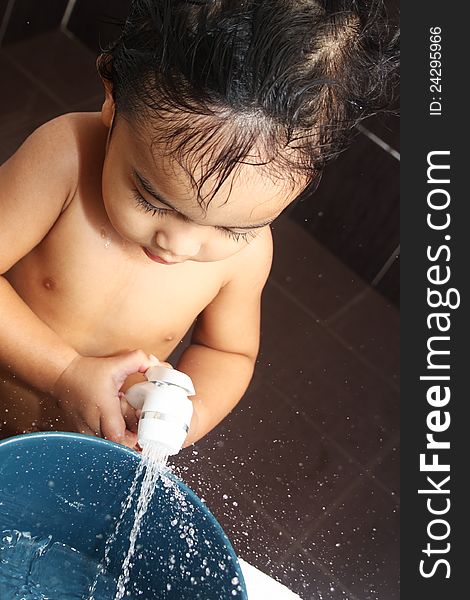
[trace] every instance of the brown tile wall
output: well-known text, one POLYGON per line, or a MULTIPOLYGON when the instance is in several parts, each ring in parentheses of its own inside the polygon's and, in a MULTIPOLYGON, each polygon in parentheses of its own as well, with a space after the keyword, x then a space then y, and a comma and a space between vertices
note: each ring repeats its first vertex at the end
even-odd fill
MULTIPOLYGON (((289 213, 290 217, 298 223, 342 261, 352 269, 366 282, 372 284, 399 245, 399 164, 397 151, 381 138, 375 137, 380 133, 396 146, 396 134, 384 135, 385 130, 378 127, 381 121, 375 120, 377 134, 372 135, 365 122, 351 148, 327 167, 319 187, 313 196, 297 203, 289 213)), ((389 279, 389 285, 378 288, 395 303, 399 294, 399 279, 389 279)), ((398 120, 394 119, 394 129, 398 131, 398 120)))
POLYGON ((0 43, 7 43, 29 38, 38 33, 58 27, 60 24, 66 8, 68 0, 47 0, 43 1, 31 0, 0 0, 0 31, 2 35, 0 39, 0 43))

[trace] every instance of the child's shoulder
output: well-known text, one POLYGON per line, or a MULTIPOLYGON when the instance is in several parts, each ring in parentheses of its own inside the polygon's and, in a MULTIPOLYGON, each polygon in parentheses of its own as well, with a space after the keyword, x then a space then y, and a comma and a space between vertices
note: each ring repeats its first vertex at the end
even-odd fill
POLYGON ((0 232, 2 243, 0 250, 0 269, 7 269, 43 239, 76 193, 79 181, 79 175, 85 163, 85 173, 92 162, 91 156, 99 156, 99 147, 103 155, 106 136, 106 129, 100 124, 99 113, 72 113, 63 115, 45 123, 36 129, 21 145, 18 149, 0 168, 0 211, 2 215, 2 225, 0 232))
POLYGON ((49 121, 40 127, 37 132, 44 128, 44 134, 57 142, 57 152, 65 153, 71 163, 83 161, 84 157, 89 155, 90 151, 94 152, 98 152, 100 156, 104 155, 107 134, 108 130, 104 126, 101 120, 99 112, 77 112, 64 114, 49 121))
POLYGON ((74 147, 79 150, 83 147, 98 141, 102 142, 105 145, 108 130, 102 123, 100 112, 74 112, 62 115, 46 123, 45 126, 54 127, 63 132, 65 136, 69 136, 69 141, 75 141, 74 147))
POLYGON ((98 113, 67 113, 46 122, 33 131, 6 163, 2 167, 2 174, 9 177, 18 173, 27 173, 33 178, 45 172, 53 172, 57 186, 67 187, 69 195, 73 195, 73 190, 77 184, 80 165, 92 155, 100 155, 104 154, 106 135, 106 130, 102 124, 98 113))
MULTIPOLYGON (((56 178, 60 178, 67 183, 69 200, 74 196, 79 185, 80 173, 91 173, 94 168, 100 172, 105 152, 107 130, 101 122, 100 113, 96 112, 78 112, 64 114, 45 123, 35 130, 25 143, 30 146, 32 150, 40 148, 42 157, 37 166, 41 167, 42 162, 46 168, 53 166, 56 178)), ((68 200, 64 207, 68 204, 68 200)))
POLYGON ((67 113, 54 118, 46 122, 40 126, 30 135, 24 144, 41 144, 48 155, 55 155, 63 157, 63 161, 68 161, 72 163, 73 159, 78 160, 80 150, 94 139, 106 139, 106 130, 101 122, 100 113, 80 113, 67 113))
POLYGON ((73 138, 78 142, 90 136, 97 135, 102 137, 106 134, 107 130, 102 123, 99 112, 73 112, 63 114, 48 121, 39 127, 36 131, 46 131, 51 134, 54 138, 70 142, 73 138))
POLYGON ((260 230, 252 241, 238 253, 231 257, 226 262, 226 269, 225 284, 230 284, 230 287, 244 287, 254 292, 260 291, 263 288, 268 276, 272 265, 273 253, 273 240, 270 227, 265 227, 260 230))
POLYGON ((89 153, 94 148, 100 155, 104 154, 107 130, 101 122, 100 113, 96 112, 76 112, 61 115, 45 123, 33 132, 27 141, 42 145, 48 156, 54 156, 66 168, 73 170, 89 153))

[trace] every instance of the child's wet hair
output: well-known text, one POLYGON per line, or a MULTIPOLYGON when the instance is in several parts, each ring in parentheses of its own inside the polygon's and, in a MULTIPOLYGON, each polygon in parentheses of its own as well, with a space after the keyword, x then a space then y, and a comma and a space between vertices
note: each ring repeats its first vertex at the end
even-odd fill
POLYGON ((307 181, 306 192, 317 182, 325 163, 344 149, 359 121, 389 106, 395 84, 398 59, 398 33, 390 32, 382 0, 134 0, 119 39, 99 57, 99 70, 102 77, 112 82, 117 113, 138 126, 152 122, 155 141, 164 143, 168 151, 187 171, 198 190, 212 176, 216 181, 211 197, 238 165, 245 163, 261 165, 270 176, 307 181), (165 128, 157 126, 162 117, 165 121, 165 128))

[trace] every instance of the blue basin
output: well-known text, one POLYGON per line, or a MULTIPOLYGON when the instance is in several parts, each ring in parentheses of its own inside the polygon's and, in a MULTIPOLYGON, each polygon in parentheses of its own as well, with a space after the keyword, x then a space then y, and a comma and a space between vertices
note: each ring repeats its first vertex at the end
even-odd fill
MULTIPOLYGON (((34 536, 47 537, 72 547, 98 562, 103 558, 105 541, 113 531, 140 460, 139 454, 122 446, 99 438, 71 433, 49 432, 23 435, 0 441, 0 531, 8 529, 29 532, 34 536)), ((196 495, 179 478, 169 475, 188 505, 187 512, 182 515, 171 488, 159 481, 138 539, 139 557, 132 568, 129 590, 144 599, 164 598, 170 600, 221 600, 227 598, 247 599, 244 581, 236 555, 227 537, 214 517, 196 495), (185 519, 195 530, 188 548, 188 538, 181 534, 185 519)), ((133 521, 133 510, 128 512, 110 552, 109 572, 117 578, 129 544, 129 534, 133 521)))

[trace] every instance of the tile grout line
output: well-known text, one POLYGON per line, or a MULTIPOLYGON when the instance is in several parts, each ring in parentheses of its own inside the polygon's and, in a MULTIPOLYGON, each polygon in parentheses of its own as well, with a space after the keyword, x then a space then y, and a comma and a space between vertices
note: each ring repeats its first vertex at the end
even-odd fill
MULTIPOLYGON (((238 492, 244 497, 249 499, 256 509, 273 527, 275 531, 279 532, 288 539, 293 540, 292 534, 285 529, 276 521, 257 503, 245 492, 241 491, 233 480, 227 479, 238 492)), ((281 556, 279 559, 272 560, 270 564, 277 565, 282 565, 287 558, 293 555, 296 550, 300 550, 307 559, 314 558, 308 552, 303 549, 299 542, 296 539, 281 556)), ((314 559, 315 564, 319 567, 323 574, 330 578, 344 591, 351 595, 350 600, 358 600, 341 582, 321 561, 314 559)))
POLYGON ((252 504, 265 520, 275 527, 274 528, 288 539, 294 540, 294 537, 290 531, 272 517, 272 515, 247 492, 240 487, 238 480, 227 475, 225 471, 222 471, 223 478, 228 483, 243 497, 248 500, 252 504))
POLYGON ((355 296, 337 311, 325 319, 325 323, 328 325, 333 324, 339 320, 343 314, 344 314, 352 307, 362 300, 366 295, 370 293, 372 287, 375 291, 375 288, 380 282, 400 255, 400 243, 392 253, 368 287, 355 296))
POLYGON ((16 0, 8 0, 5 10, 1 25, 0 26, 0 46, 2 45, 4 37, 6 33, 10 19, 16 0))
MULTIPOLYGON (((336 508, 340 502, 344 500, 359 484, 360 478, 352 482, 340 495, 327 511, 324 512, 320 518, 311 529, 308 529, 289 549, 277 562, 282 562, 289 558, 296 550, 300 550, 307 558, 311 558, 316 564, 319 562, 320 570, 323 565, 311 552, 304 549, 301 544, 305 541, 310 534, 318 531, 318 526, 323 523, 327 516, 332 516, 331 511, 332 508, 336 508)), ((333 578, 338 582, 345 592, 351 595, 350 600, 360 600, 356 596, 335 577, 333 578)), ((398 436, 395 436, 392 441, 395 443, 398 436)), ((378 463, 380 461, 377 460, 374 462, 378 463)))
POLYGON ((48 86, 38 79, 27 69, 18 61, 9 55, 5 53, 2 55, 9 61, 11 65, 18 69, 23 75, 42 91, 62 109, 67 111, 68 105, 59 98, 55 93, 50 90, 48 86))
POLYGON ((97 54, 86 45, 75 33, 66 27, 61 27, 60 32, 64 35, 70 40, 80 47, 86 50, 96 58, 97 54))
POLYGON ((293 558, 293 554, 298 550, 307 560, 311 560, 319 569, 323 574, 332 579, 335 584, 340 587, 342 591, 348 595, 346 600, 361 600, 346 586, 345 586, 337 576, 323 564, 324 563, 311 553, 307 551, 296 541, 286 553, 285 552, 279 560, 275 561, 275 564, 282 564, 291 557, 293 558))
POLYGON ((306 539, 311 533, 315 533, 326 519, 328 517, 333 516, 332 513, 349 495, 352 492, 357 488, 363 483, 360 475, 359 477, 352 481, 349 486, 347 486, 330 506, 323 512, 321 516, 306 533, 302 536, 296 541, 300 542, 306 539))
MULTIPOLYGON (((304 549, 302 545, 309 535, 316 532, 327 517, 331 516, 332 510, 337 508, 344 499, 348 497, 351 492, 362 483, 361 478, 359 477, 350 483, 330 506, 327 510, 323 512, 320 518, 316 521, 312 527, 307 529, 303 535, 301 535, 279 560, 279 562, 284 561, 297 549, 300 549, 305 555, 313 560, 316 560, 314 556, 308 551, 304 549)), ((353 595, 352 600, 359 600, 353 595)), ((352 593, 348 590, 347 590, 350 594, 352 593)))
POLYGON ((394 158, 400 162, 400 153, 366 127, 360 124, 355 127, 373 142, 380 147, 394 158))
POLYGON ((295 544, 302 544, 310 534, 317 532, 320 527, 328 517, 333 516, 332 513, 352 492, 362 484, 361 476, 359 476, 350 483, 337 497, 313 524, 311 528, 307 528, 305 532, 296 540, 295 544))
POLYGON ((371 283, 371 287, 376 287, 384 277, 390 269, 394 263, 400 256, 400 243, 398 245, 387 260, 384 265, 377 274, 371 283))
POLYGON ((387 445, 388 451, 374 461, 370 462, 365 474, 370 477, 375 484, 385 492, 391 495, 398 508, 401 504, 400 495, 389 488, 374 474, 383 462, 393 454, 395 447, 399 446, 400 438, 400 433, 393 437, 387 445))
POLYGON ((395 503, 399 504, 400 497, 374 476, 372 474, 376 467, 387 458, 392 452, 394 447, 399 439, 399 433, 395 434, 385 445, 379 457, 374 459, 368 463, 364 464, 355 458, 333 438, 326 432, 304 411, 288 398, 283 391, 276 388, 268 382, 267 385, 272 389, 273 393, 278 395, 284 403, 292 409, 292 404, 300 412, 305 419, 320 435, 325 437, 343 456, 356 465, 360 469, 361 473, 365 475, 379 487, 390 495, 395 503))
MULTIPOLYGON (((291 544, 286 552, 283 553, 279 559, 271 561, 273 565, 280 565, 297 550, 301 551, 305 558, 313 560, 323 574, 332 579, 343 591, 348 594, 348 600, 360 600, 357 596, 350 591, 324 564, 309 552, 302 548, 301 543, 310 533, 317 529, 312 527, 311 529, 307 529, 307 533, 302 536, 291 544)), ((288 539, 293 540, 294 538, 292 534, 275 520, 268 512, 245 491, 238 486, 237 481, 227 476, 225 472, 221 472, 225 482, 227 484, 241 496, 248 500, 267 522, 273 527, 275 531, 279 532, 288 539)), ((350 489, 353 489, 358 484, 354 481, 347 489, 349 494, 350 489)), ((329 510, 325 512, 329 514, 329 510)))
POLYGON ((351 308, 357 304, 370 293, 370 288, 366 288, 358 293, 345 304, 334 313, 325 319, 325 323, 329 326, 337 322, 341 317, 344 314, 351 308))
MULTIPOLYGON (((316 532, 327 517, 332 516, 332 511, 357 487, 363 483, 362 476, 366 477, 375 485, 380 488, 390 496, 389 500, 395 505, 399 507, 399 496, 391 491, 384 485, 380 485, 377 479, 371 476, 371 472, 384 460, 390 455, 399 438, 399 434, 395 435, 386 445, 383 453, 368 464, 364 465, 352 457, 340 445, 321 430, 308 415, 304 415, 309 422, 318 432, 326 437, 345 457, 349 459, 361 469, 360 475, 350 483, 329 506, 316 521, 310 521, 311 527, 307 527, 306 532, 293 543, 291 547, 301 544, 310 534, 316 532)), ((251 503, 266 521, 268 521, 274 528, 288 539, 293 539, 292 533, 272 517, 258 502, 253 499, 251 495, 240 487, 236 480, 229 476, 228 477, 224 471, 223 476, 225 481, 234 488, 237 492, 251 503)), ((277 392, 284 402, 288 399, 283 393, 272 386, 268 384, 270 388, 277 392)))
POLYGON ((240 496, 248 500, 252 504, 265 520, 275 527, 276 531, 281 533, 288 539, 294 539, 292 534, 283 526, 276 521, 257 501, 253 499, 251 495, 241 488, 237 480, 227 475, 225 471, 219 470, 225 482, 229 484, 240 496))
POLYGON ((294 539, 292 534, 282 525, 275 520, 258 502, 251 497, 251 495, 239 487, 237 480, 231 478, 224 473, 224 477, 226 481, 230 483, 236 490, 239 494, 245 498, 249 499, 250 502, 263 517, 267 521, 277 529, 277 531, 282 533, 287 539, 294 539))
MULTIPOLYGON (((225 483, 229 485, 232 489, 232 493, 237 493, 251 504, 256 512, 257 512, 272 526, 276 533, 281 533, 288 540, 294 540, 293 535, 285 528, 281 525, 257 502, 245 491, 239 487, 238 482, 225 474, 227 473, 223 472, 222 473, 225 483)), ((297 543, 294 541, 289 547, 288 551, 282 555, 287 554, 292 547, 297 543)), ((279 561, 272 561, 273 563, 277 563, 279 561)))
MULTIPOLYGON (((296 550, 301 551, 305 558, 313 561, 325 575, 331 578, 344 592, 348 594, 348 600, 361 600, 353 593, 319 560, 312 554, 303 548, 301 544, 310 534, 315 532, 328 516, 332 516, 332 511, 357 487, 362 483, 361 474, 356 479, 352 481, 338 497, 321 516, 318 520, 312 523, 312 527, 306 529, 306 533, 292 543, 279 559, 273 561, 273 565, 278 565, 294 554, 296 550)), ((231 488, 251 503, 257 512, 272 526, 274 530, 285 536, 287 540, 293 540, 294 536, 284 527, 279 523, 257 502, 245 491, 238 485, 237 481, 226 475, 226 473, 222 472, 224 480, 231 488)), ((370 470, 386 458, 396 444, 400 435, 396 435, 392 439, 386 446, 387 450, 379 457, 370 462, 365 468, 370 470)), ((269 384, 270 388, 277 391, 282 400, 288 404, 287 397, 281 392, 269 384)), ((377 486, 377 480, 373 479, 367 471, 362 474, 366 476, 377 486)), ((308 420, 314 425, 316 430, 323 434, 309 417, 305 415, 308 420)), ((334 440, 330 440, 345 453, 346 451, 339 446, 334 440)), ((383 490, 388 492, 392 496, 391 490, 383 490)), ((393 497, 394 499, 398 496, 394 493, 393 497)), ((329 436, 325 435, 330 441, 329 436)))
POLYGON ((284 289, 283 286, 274 279, 270 279, 268 285, 271 284, 287 298, 290 300, 299 308, 325 330, 329 333, 328 334, 341 344, 346 350, 354 355, 360 363, 366 366, 394 391, 399 392, 399 386, 389 378, 383 375, 381 371, 356 351, 353 346, 344 340, 341 336, 328 326, 328 323, 317 315, 307 307, 290 292, 284 289))
MULTIPOLYGON (((294 539, 291 533, 272 518, 272 516, 263 509, 263 507, 253 500, 249 494, 242 490, 233 478, 227 477, 224 472, 225 481, 228 483, 242 496, 249 499, 256 509, 274 528, 288 539, 294 539)), ((292 555, 295 550, 298 549, 308 558, 315 558, 308 553, 308 552, 304 550, 299 542, 307 537, 304 535, 293 543, 285 553, 281 555, 280 560, 274 560, 272 564, 280 564, 287 558, 292 555)), ((334 580, 341 588, 351 596, 350 600, 360 600, 347 589, 330 570, 319 561, 315 559, 315 562, 323 573, 334 580)))
POLYGON ((72 13, 74 9, 76 2, 76 0, 68 0, 67 5, 64 12, 63 17, 61 21, 60 28, 61 30, 65 30, 68 26, 69 21, 72 13))

